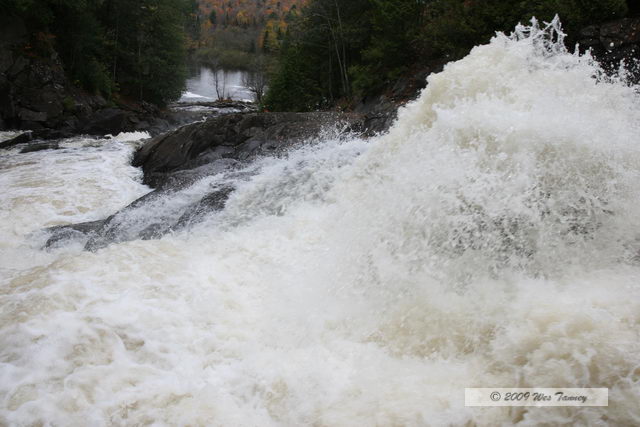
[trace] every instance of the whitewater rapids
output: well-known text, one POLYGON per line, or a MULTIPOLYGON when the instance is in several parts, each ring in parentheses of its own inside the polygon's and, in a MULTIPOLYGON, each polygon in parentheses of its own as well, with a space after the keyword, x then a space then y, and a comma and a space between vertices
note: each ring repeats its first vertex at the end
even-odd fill
POLYGON ((18 154, 16 150, 0 154, 0 425, 104 426, 109 425, 329 426, 398 425, 640 425, 640 97, 623 78, 607 79, 590 57, 566 52, 554 27, 519 27, 513 36, 500 35, 430 78, 420 98, 403 109, 389 133, 369 141, 353 138, 329 138, 291 153, 284 159, 261 159, 231 196, 225 209, 189 229, 154 240, 113 244, 92 254, 73 244, 49 251, 40 250, 45 226, 101 219, 151 190, 139 182, 142 174, 128 163, 141 135, 63 141, 63 150, 18 154), (609 406, 585 408, 465 408, 465 387, 609 387, 609 406))

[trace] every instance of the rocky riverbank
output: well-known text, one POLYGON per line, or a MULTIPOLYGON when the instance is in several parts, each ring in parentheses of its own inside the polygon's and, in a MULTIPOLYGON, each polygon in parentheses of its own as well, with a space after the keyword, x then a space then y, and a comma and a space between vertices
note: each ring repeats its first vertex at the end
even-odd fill
POLYGON ((182 104, 175 108, 160 109, 156 106, 145 102, 139 103, 106 101, 102 96, 87 93, 68 80, 63 65, 53 47, 45 41, 34 40, 34 35, 28 33, 25 23, 16 18, 0 17, 0 130, 10 129, 30 131, 14 141, 5 141, 0 148, 33 141, 57 139, 79 134, 94 135, 117 134, 121 132, 145 131, 154 136, 202 118, 204 114, 216 110, 250 111, 253 106, 240 102, 219 102, 193 108, 186 104, 182 104))

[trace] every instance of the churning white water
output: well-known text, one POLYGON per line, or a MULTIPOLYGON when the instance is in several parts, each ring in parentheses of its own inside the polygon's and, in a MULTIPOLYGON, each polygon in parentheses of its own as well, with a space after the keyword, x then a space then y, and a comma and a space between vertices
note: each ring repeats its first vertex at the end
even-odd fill
POLYGON ((0 290, 0 425, 306 425, 349 426, 372 425, 635 425, 640 419, 640 98, 624 81, 606 80, 590 58, 567 53, 555 39, 553 28, 544 30, 520 27, 514 37, 499 36, 434 76, 419 99, 405 108, 389 133, 369 141, 333 138, 293 152, 286 159, 263 159, 241 182, 224 209, 187 230, 153 240, 113 244, 92 254, 72 245, 47 252, 38 249, 42 226, 102 218, 149 190, 138 183, 141 173, 127 165, 134 146, 123 140, 75 141, 64 151, 4 154, 0 161, 2 280, 0 290), (584 408, 464 408, 464 387, 609 387, 609 407, 584 408))

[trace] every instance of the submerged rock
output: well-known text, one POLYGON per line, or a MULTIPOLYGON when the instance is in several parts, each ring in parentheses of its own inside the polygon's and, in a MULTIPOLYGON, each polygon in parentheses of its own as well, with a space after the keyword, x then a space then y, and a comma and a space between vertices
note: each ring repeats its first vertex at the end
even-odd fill
POLYGON ((52 227, 44 230, 51 234, 44 246, 46 248, 54 248, 59 247, 74 241, 85 241, 103 225, 106 220, 99 220, 95 221, 69 225, 64 225, 52 227))
POLYGON ((29 144, 22 149, 20 153, 24 153, 47 149, 53 149, 57 148, 58 143, 48 143, 43 141, 67 138, 73 136, 73 132, 61 130, 39 129, 40 130, 28 131, 8 140, 0 142, 0 149, 5 148, 9 148, 21 144, 29 144))
POLYGON ((41 143, 30 144, 21 149, 20 153, 28 153, 47 150, 55 150, 60 148, 58 142, 39 142, 41 143))
MULTIPOLYGON (((112 243, 122 242, 140 239, 144 240, 157 239, 168 233, 179 231, 190 225, 200 222, 204 219, 205 214, 223 209, 229 196, 233 191, 234 187, 225 187, 218 189, 214 189, 210 192, 200 196, 194 201, 163 211, 161 207, 163 201, 174 196, 176 191, 156 190, 142 197, 115 214, 102 221, 96 222, 95 227, 88 227, 81 231, 86 239, 85 250, 95 251, 105 247, 112 243)), ((80 231, 73 228, 72 231, 80 231)))

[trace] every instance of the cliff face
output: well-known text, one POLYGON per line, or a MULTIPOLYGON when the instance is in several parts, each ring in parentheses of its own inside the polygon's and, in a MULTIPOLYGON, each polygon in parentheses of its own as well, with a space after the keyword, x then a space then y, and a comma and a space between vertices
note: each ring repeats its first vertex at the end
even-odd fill
POLYGON ((126 104, 115 107, 100 96, 88 94, 71 83, 66 76, 64 67, 55 50, 52 42, 46 40, 47 34, 32 34, 21 19, 5 16, 0 18, 0 130, 7 129, 35 130, 28 139, 47 139, 64 137, 79 133, 100 135, 127 131, 144 130, 156 135, 191 118, 172 113, 162 112, 155 106, 145 103, 132 105, 126 104))
POLYGON ((0 22, 0 128, 38 129, 47 128, 76 128, 80 120, 89 116, 93 110, 105 106, 106 102, 100 97, 88 96, 77 89, 67 81, 62 64, 54 50, 34 47, 30 36, 22 21, 13 17, 1 17, 0 22))

